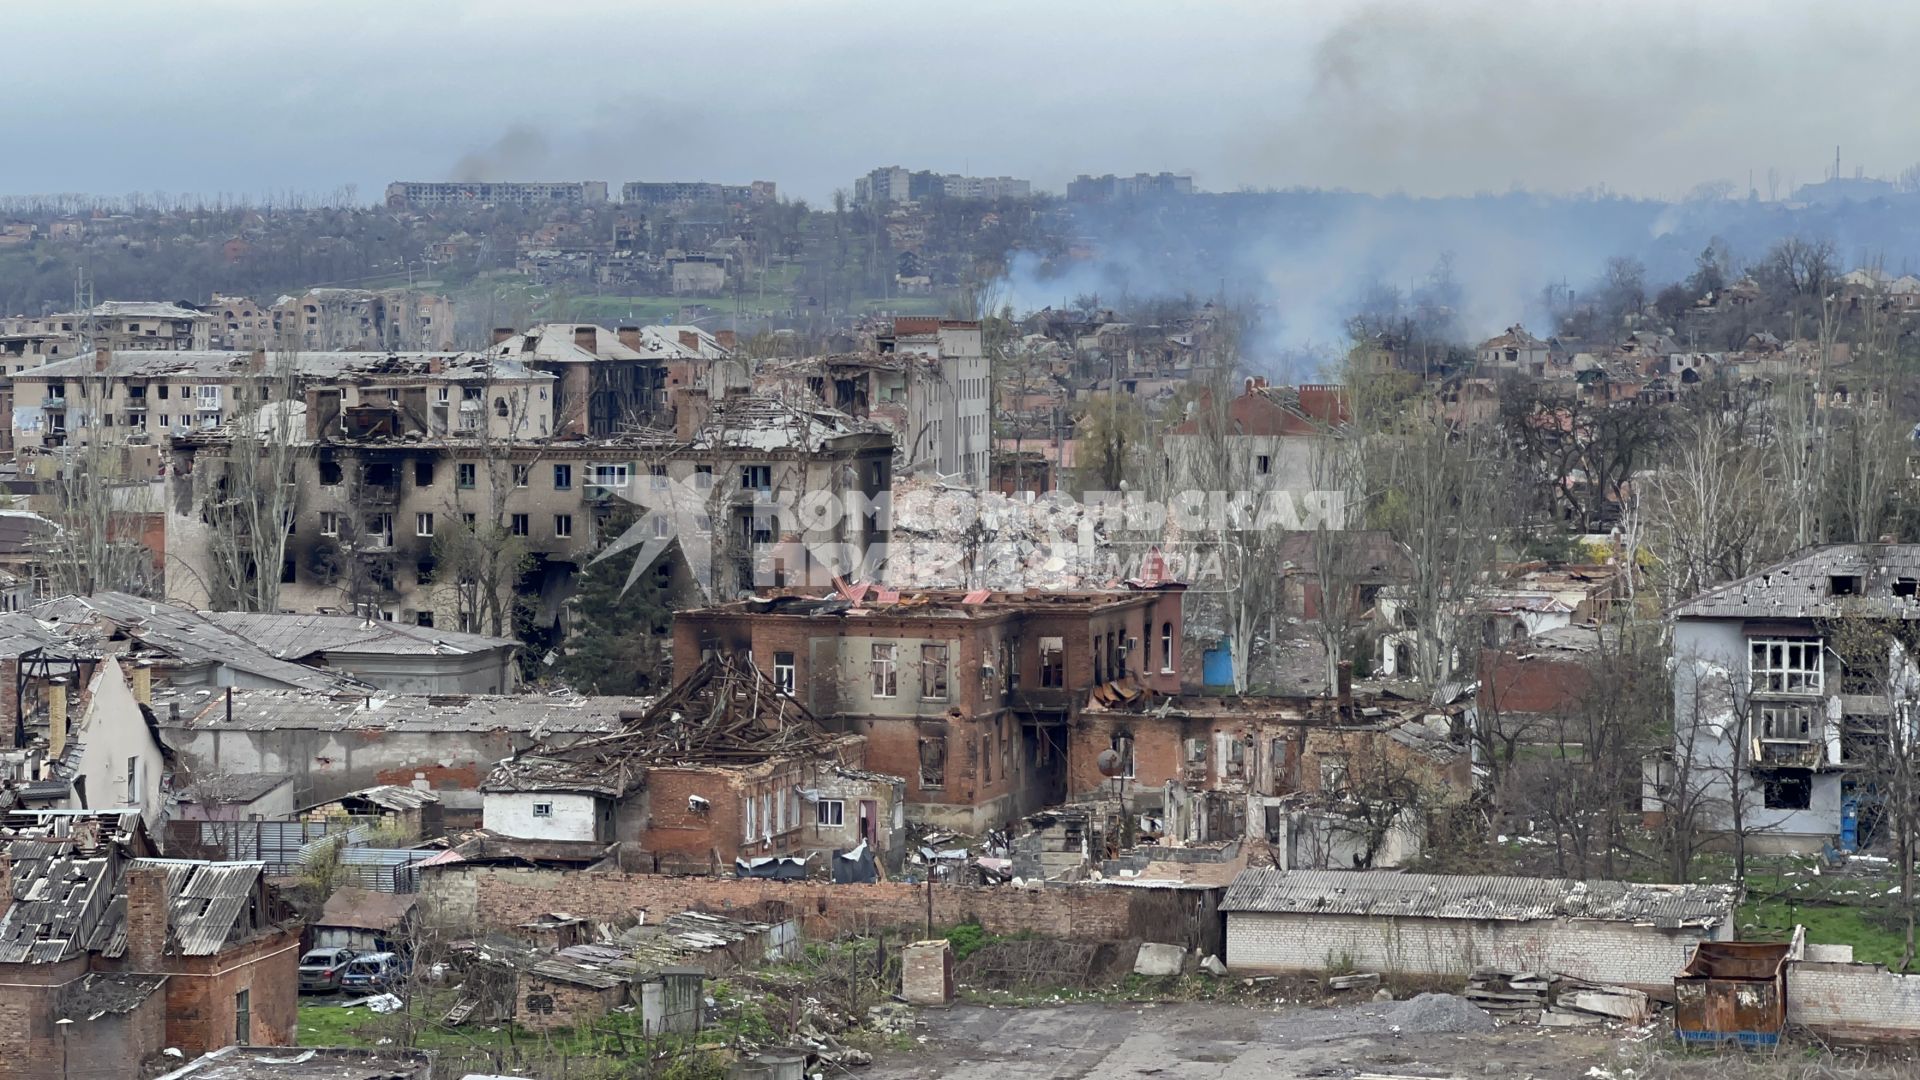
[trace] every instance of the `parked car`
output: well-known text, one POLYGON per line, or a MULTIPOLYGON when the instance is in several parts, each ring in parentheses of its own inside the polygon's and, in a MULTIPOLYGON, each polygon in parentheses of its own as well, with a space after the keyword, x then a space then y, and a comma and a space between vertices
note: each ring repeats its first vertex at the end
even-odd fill
POLYGON ((398 982, 404 973, 404 966, 398 955, 390 952, 364 954, 356 957, 350 961, 340 979, 340 990, 355 992, 368 992, 387 989, 398 982))
POLYGON ((340 947, 312 949, 302 956, 299 963, 299 988, 301 992, 332 992, 341 989, 341 981, 346 969, 357 954, 352 949, 340 947))

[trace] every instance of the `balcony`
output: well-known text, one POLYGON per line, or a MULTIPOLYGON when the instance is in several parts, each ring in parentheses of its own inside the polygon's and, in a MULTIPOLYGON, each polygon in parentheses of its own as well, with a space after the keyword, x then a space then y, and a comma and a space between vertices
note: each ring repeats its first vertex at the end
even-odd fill
POLYGON ((140 397, 130 397, 123 403, 123 411, 130 413, 145 413, 148 409, 147 399, 140 397))
POLYGON ((67 402, 64 396, 50 396, 43 399, 42 404, 42 409, 50 411, 64 411, 67 407, 67 402))

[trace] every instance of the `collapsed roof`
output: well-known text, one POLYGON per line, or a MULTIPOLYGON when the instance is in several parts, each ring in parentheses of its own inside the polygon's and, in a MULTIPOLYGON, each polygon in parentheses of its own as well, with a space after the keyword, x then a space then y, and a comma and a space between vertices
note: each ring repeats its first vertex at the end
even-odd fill
POLYGON ((575 791, 616 797, 638 788, 649 768, 667 766, 750 766, 791 757, 831 757, 837 741, 806 709, 756 669, 728 657, 710 657, 647 712, 608 735, 583 739, 566 746, 525 753, 496 767, 485 787, 499 791, 575 791))

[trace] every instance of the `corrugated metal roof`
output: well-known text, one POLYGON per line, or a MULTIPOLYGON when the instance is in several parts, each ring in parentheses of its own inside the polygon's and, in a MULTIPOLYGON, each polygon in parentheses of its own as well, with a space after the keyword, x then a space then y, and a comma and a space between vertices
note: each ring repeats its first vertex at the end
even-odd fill
POLYGON ((1560 917, 1651 924, 1664 927, 1713 926, 1730 917, 1741 896, 1735 885, 1665 885, 1596 880, 1406 874, 1390 871, 1330 871, 1251 869, 1242 872, 1227 890, 1220 911, 1464 919, 1488 921, 1530 921, 1560 917))

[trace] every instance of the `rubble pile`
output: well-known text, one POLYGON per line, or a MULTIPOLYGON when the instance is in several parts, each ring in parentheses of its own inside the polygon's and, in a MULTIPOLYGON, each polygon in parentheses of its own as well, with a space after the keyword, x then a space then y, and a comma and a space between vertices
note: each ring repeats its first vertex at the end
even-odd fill
POLYGON ((1399 1003, 1387 1010, 1385 1018, 1395 1031, 1403 1033, 1455 1033, 1488 1032, 1495 1029, 1494 1019, 1487 1011, 1462 997, 1450 994, 1423 993, 1405 1002, 1399 1003))

